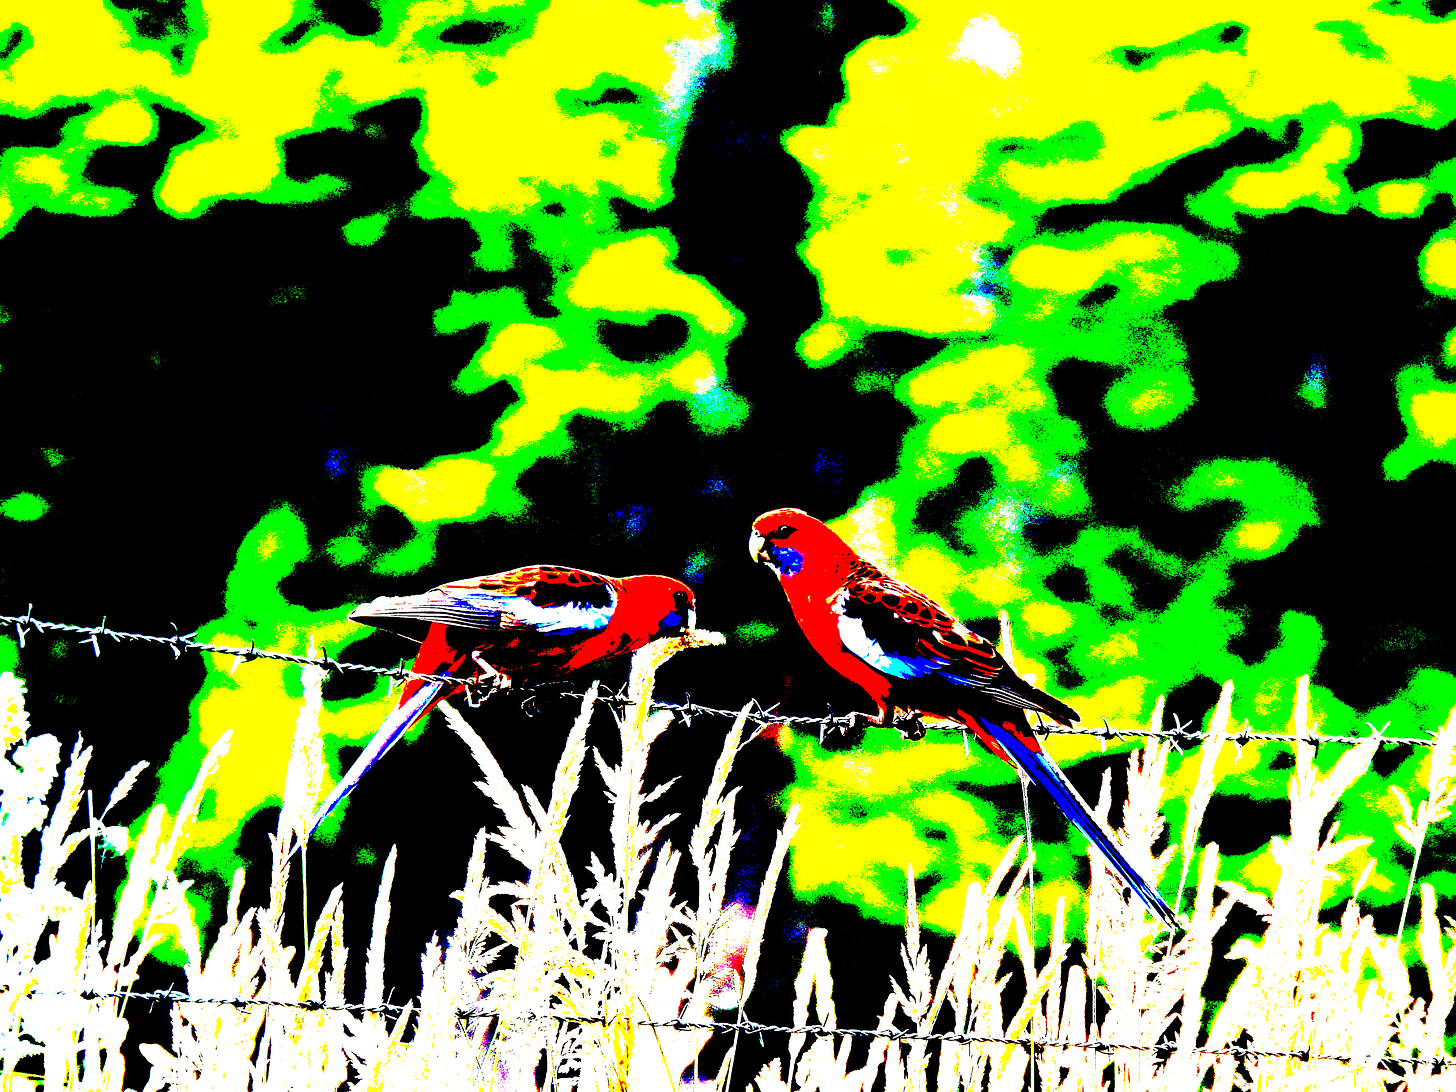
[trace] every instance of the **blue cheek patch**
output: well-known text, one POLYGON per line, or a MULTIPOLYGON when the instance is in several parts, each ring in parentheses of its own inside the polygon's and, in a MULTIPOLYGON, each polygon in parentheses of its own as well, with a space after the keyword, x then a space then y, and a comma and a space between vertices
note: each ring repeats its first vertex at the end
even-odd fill
POLYGON ((802 568, 804 560, 804 555, 798 551, 788 547, 770 544, 769 550, 775 566, 783 577, 794 577, 802 568))
POLYGON ((668 629, 682 626, 683 620, 680 614, 675 610, 668 613, 659 623, 659 629, 668 629))

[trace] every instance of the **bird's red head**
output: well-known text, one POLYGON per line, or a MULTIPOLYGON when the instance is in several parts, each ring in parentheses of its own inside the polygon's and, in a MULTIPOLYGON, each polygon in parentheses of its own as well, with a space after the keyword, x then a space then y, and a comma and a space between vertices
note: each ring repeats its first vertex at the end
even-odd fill
POLYGON ((749 544, 750 555, 757 561, 768 566, 784 581, 797 577, 809 562, 813 571, 822 574, 838 574, 858 556, 842 539, 822 522, 796 508, 781 508, 763 514, 753 522, 749 544))
POLYGON ((643 643, 661 636, 681 635, 694 629, 696 624, 694 592, 685 584, 673 578, 657 575, 637 575, 621 578, 622 594, 617 610, 629 612, 623 620, 629 633, 643 643))

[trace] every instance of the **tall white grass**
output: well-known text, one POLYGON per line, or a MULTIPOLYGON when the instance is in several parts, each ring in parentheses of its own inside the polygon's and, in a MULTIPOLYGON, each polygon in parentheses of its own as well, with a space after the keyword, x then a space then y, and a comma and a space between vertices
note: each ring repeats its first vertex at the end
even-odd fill
MULTIPOLYGON (((1232 689, 1215 709, 1183 830, 1166 835, 1159 809, 1170 748, 1156 739, 1128 756, 1120 845, 1138 867, 1159 878, 1176 857, 1180 889, 1189 886, 1188 932, 1171 942, 1093 855, 1087 935, 1073 945, 1059 900, 1049 949, 1031 950, 1025 906, 1030 864, 1016 839, 986 881, 968 885, 960 928, 942 962, 924 944, 909 868, 901 972, 888 985, 878 1028, 1016 1038, 1177 1046, 1172 1052, 1106 1050, 877 1038, 854 1051, 850 1037, 801 1033, 779 1038, 783 1053, 755 1074, 736 1072, 736 1043, 712 1070, 700 1059, 709 1031, 643 1027, 639 1021, 747 1014, 766 1022, 838 1026, 825 930, 809 930, 789 1013, 761 1012, 753 1001, 768 913, 796 824, 792 813, 776 841, 754 908, 727 902, 730 859, 737 841, 732 765, 746 739, 747 709, 726 735, 684 853, 666 841, 658 801, 668 786, 647 784, 647 756, 671 719, 648 711, 656 669, 673 653, 715 640, 703 634, 655 643, 634 656, 627 710, 616 717, 621 751, 614 764, 586 744, 595 687, 567 733, 548 800, 514 786, 484 741, 451 709, 445 714, 482 771, 478 786, 500 817, 479 832, 459 890, 460 917, 452 936, 432 940, 422 955, 423 992, 401 1017, 263 1006, 173 1005, 170 1045, 143 1044, 146 1090, 179 1089, 630 1090, 752 1086, 760 1092, 910 1092, 914 1090, 1102 1090, 1450 1089, 1452 1076, 1423 1067, 1402 1075, 1365 1060, 1387 1054, 1441 1057, 1456 990, 1456 922, 1438 920, 1432 886, 1421 884, 1418 943, 1429 995, 1414 993, 1395 938, 1378 936, 1354 886, 1336 926, 1318 920, 1340 861, 1364 840, 1339 837, 1328 816, 1371 760, 1375 744, 1360 744, 1317 766, 1313 746, 1296 744, 1288 834, 1272 844, 1281 875, 1270 898, 1218 879, 1219 846, 1198 843, 1198 825, 1216 784, 1232 689), (597 854, 568 863, 561 840, 579 793, 605 790, 612 813, 597 854), (1240 904, 1263 917, 1263 932, 1218 955, 1214 936, 1240 904), (1224 998, 1205 997, 1215 959, 1241 964, 1224 998), (1232 1042, 1257 1050, 1309 1053, 1309 1060, 1194 1052, 1232 1042), (510 862, 502 876, 486 869, 491 844, 510 862), (601 784, 594 791, 582 780, 588 754, 601 784)), ((94 885, 76 895, 56 880, 60 865, 82 846, 124 845, 125 833, 104 823, 140 771, 131 771, 96 818, 76 828, 88 751, 78 741, 63 769, 56 739, 29 735, 20 682, 0 675, 0 805, 0 1064, 0 1091, 142 1087, 142 1075, 124 1074, 119 1046, 129 1033, 123 1003, 76 996, 130 986, 147 951, 170 934, 186 954, 189 995, 342 1003, 346 960, 342 891, 329 892, 310 927, 306 953, 282 944, 290 849, 325 782, 317 729, 322 674, 308 668, 274 852, 268 905, 242 908, 239 871, 217 940, 204 952, 174 869, 227 738, 214 745, 175 821, 155 807, 141 829, 112 922, 97 922, 94 885), (27 838, 39 844, 38 867, 28 876, 21 862, 27 838), (43 806, 59 773, 59 802, 43 806)), ((1434 747, 1423 801, 1407 811, 1402 834, 1418 852, 1430 827, 1449 812, 1456 716, 1434 747)), ((374 903, 361 1001, 379 1004, 395 854, 388 855, 374 903)), ((1309 734, 1307 680, 1300 681, 1294 732, 1309 734)), ((1114 791, 1109 773, 1096 806, 1106 817, 1114 791)))
POLYGON ((1413 812, 1409 798, 1399 786, 1392 786, 1391 790, 1402 810, 1403 820, 1396 828, 1398 835, 1412 847, 1413 859, 1396 935, 1402 936, 1426 835, 1431 826, 1448 818, 1456 804, 1456 709, 1452 710, 1447 724, 1430 750, 1426 783, 1427 794, 1413 812))

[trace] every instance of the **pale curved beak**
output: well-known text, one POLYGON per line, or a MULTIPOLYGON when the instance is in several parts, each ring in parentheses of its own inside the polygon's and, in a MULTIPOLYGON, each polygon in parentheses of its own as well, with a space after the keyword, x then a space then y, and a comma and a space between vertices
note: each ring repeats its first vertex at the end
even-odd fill
POLYGON ((769 559, 767 553, 767 540, 755 531, 751 533, 748 545, 751 558, 758 563, 767 564, 769 559))
POLYGON ((370 602, 359 606, 352 610, 348 616, 348 620, 367 623, 376 618, 387 617, 396 612, 400 600, 387 597, 378 597, 370 602))

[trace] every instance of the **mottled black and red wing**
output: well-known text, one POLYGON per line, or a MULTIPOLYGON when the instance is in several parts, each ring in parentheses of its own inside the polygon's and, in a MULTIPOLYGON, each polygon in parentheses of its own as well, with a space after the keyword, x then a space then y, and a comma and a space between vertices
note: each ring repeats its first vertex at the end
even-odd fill
POLYGON ((895 678, 910 679, 931 675, 964 676, 971 686, 990 681, 1007 666, 991 644, 958 623, 946 610, 912 587, 866 564, 854 573, 832 605, 840 617, 840 637, 846 648, 877 669, 895 678))
POLYGON ((614 583, 611 578, 583 570, 557 566, 536 566, 529 570, 514 570, 518 573, 534 573, 518 584, 518 594, 525 595, 537 606, 544 609, 570 607, 610 611, 616 600, 614 583))
POLYGON ((1063 723, 1074 723, 1079 719, 1075 710, 1018 677, 990 642, 957 622, 950 613, 919 591, 862 561, 830 604, 839 617, 838 630, 842 645, 878 672, 909 684, 933 679, 971 690, 980 701, 1042 712, 1063 723))

